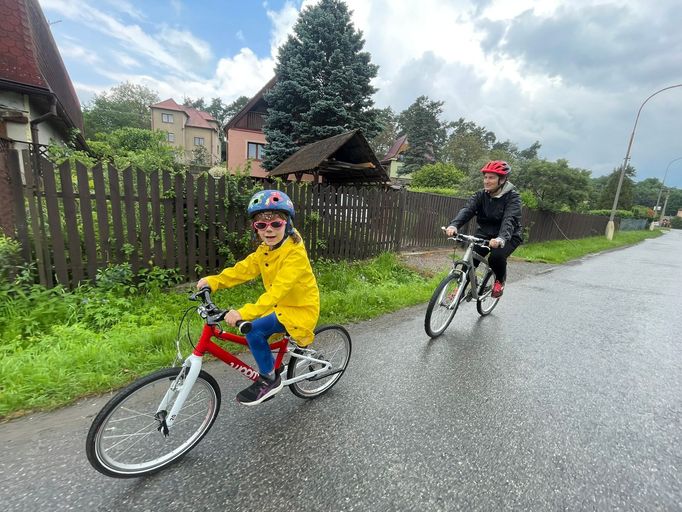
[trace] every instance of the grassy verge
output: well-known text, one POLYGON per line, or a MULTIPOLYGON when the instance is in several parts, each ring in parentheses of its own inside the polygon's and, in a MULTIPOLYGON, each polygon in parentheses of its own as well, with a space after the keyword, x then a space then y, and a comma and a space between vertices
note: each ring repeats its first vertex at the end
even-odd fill
POLYGON ((576 240, 554 241, 523 245, 516 250, 513 255, 516 258, 532 262, 554 263, 559 264, 591 254, 637 243, 645 239, 657 237, 663 233, 659 230, 652 231, 634 231, 618 232, 610 242, 603 236, 592 237, 576 240))
MULTIPOLYGON (((5 288, 0 295, 0 418, 14 417, 31 410, 44 410, 62 406, 84 396, 104 392, 121 386, 141 375, 172 363, 175 355, 174 341, 182 313, 192 304, 186 299, 191 285, 176 287, 174 291, 151 287, 142 293, 117 290, 82 289, 72 292, 34 287, 28 294, 5 288)), ((355 263, 321 261, 314 264, 321 292, 322 310, 320 323, 345 323, 366 319, 428 300, 437 281, 401 266, 396 255, 385 254, 373 260, 355 263)), ((239 306, 256 298, 263 291, 259 282, 215 293, 214 301, 222 307, 239 306)), ((190 310, 191 330, 195 332, 200 328, 198 317, 190 310)))

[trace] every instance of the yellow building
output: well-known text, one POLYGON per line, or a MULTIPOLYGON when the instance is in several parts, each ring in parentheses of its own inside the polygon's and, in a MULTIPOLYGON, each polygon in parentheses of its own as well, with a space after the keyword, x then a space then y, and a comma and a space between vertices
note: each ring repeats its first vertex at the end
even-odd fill
POLYGON ((164 131, 169 144, 181 149, 185 163, 194 163, 211 166, 221 162, 219 133, 220 124, 209 114, 187 106, 179 105, 171 98, 151 106, 151 129, 164 131))

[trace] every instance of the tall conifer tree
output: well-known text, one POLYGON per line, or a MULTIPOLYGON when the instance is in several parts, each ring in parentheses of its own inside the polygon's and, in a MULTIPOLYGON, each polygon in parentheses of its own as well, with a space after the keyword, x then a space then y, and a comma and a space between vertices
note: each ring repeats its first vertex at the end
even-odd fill
POLYGON ((273 169, 302 146, 353 129, 360 128, 369 140, 380 131, 376 110, 373 106, 372 94, 377 90, 369 83, 377 74, 378 67, 370 62, 370 53, 362 51, 364 44, 362 33, 354 28, 347 5, 342 0, 321 0, 317 5, 305 9, 300 15, 291 35, 280 48, 275 70, 277 77, 275 85, 265 96, 268 108, 264 129, 267 142, 263 166, 269 170, 273 169))
POLYGON ((400 170, 403 174, 413 172, 424 165, 433 163, 439 159, 441 149, 446 139, 446 128, 439 118, 442 111, 443 101, 432 101, 426 96, 419 96, 414 103, 400 114, 399 121, 401 132, 407 134, 408 147, 404 158, 405 166, 400 170))

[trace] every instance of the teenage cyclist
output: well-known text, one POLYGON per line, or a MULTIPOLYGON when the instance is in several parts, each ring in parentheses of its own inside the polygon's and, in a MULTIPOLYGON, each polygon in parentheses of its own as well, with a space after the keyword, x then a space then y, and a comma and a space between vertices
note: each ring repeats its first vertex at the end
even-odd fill
POLYGON ((255 237, 262 242, 255 251, 243 260, 215 275, 202 278, 197 284, 197 288, 208 286, 213 291, 223 288, 229 288, 261 276, 265 291, 254 304, 247 304, 237 310, 229 310, 225 317, 226 322, 234 327, 239 320, 252 320, 252 329, 246 336, 248 344, 258 366, 260 378, 237 395, 237 400, 243 405, 256 405, 271 397, 282 389, 283 385, 280 375, 274 370, 274 360, 267 340, 272 334, 288 332, 301 347, 313 342, 313 331, 318 320, 320 307, 318 286, 309 261, 305 247, 293 224, 295 213, 291 200, 285 193, 275 190, 265 190, 256 193, 250 200, 247 211, 251 219, 255 237))
POLYGON ((447 236, 454 236, 462 226, 475 216, 478 224, 475 236, 489 240, 490 249, 477 246, 473 249, 483 257, 489 252, 488 262, 496 277, 490 296, 497 298, 503 294, 506 276, 507 258, 522 242, 521 209, 521 201, 519 193, 508 180, 511 168, 506 161, 490 161, 481 168, 483 175, 483 189, 472 195, 465 206, 463 207, 445 230, 447 236))

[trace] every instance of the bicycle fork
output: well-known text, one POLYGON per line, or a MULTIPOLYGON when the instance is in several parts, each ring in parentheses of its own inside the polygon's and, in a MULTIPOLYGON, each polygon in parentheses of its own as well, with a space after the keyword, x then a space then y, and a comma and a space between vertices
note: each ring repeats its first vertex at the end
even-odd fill
POLYGON ((180 372, 167 391, 158 408, 155 417, 160 423, 158 428, 167 438, 170 429, 173 425, 191 390, 196 381, 202 366, 202 357, 192 353, 184 362, 180 372), (170 411, 168 411, 168 405, 174 400, 173 405, 170 411))

